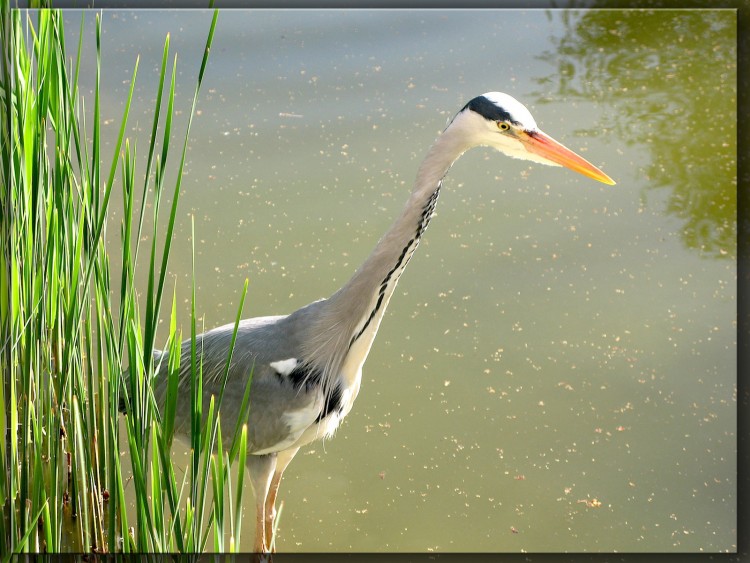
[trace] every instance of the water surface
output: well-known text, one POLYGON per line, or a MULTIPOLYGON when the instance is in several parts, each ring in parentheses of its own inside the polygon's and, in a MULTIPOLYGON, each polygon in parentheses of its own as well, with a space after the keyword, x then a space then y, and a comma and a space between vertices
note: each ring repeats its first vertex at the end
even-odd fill
MULTIPOLYGON (((445 183, 436 216, 399 286, 368 360, 358 402, 334 439, 303 449, 285 475, 280 497, 285 501, 279 547, 285 551, 720 551, 736 550, 736 14, 731 11, 351 11, 222 11, 192 133, 170 268, 177 291, 183 330, 189 334, 190 216, 195 216, 198 311, 206 329, 234 320, 244 278, 251 280, 245 316, 286 313, 333 292, 348 279, 401 209, 422 156, 450 118, 471 97, 493 89, 510 93, 528 106, 542 128, 617 179, 617 186, 603 186, 569 171, 509 159, 485 149, 476 149, 456 163, 445 183)), ((104 131, 114 139, 136 55, 141 57, 131 133, 145 156, 164 37, 168 31, 179 58, 177 140, 179 146, 210 20, 209 12, 104 11, 103 70, 104 131)), ((252 545, 252 508, 249 502, 243 541, 252 545)), ((80 15, 70 12, 69 33, 76 34, 80 15)), ((114 229, 110 234, 115 253, 120 246, 114 229)))

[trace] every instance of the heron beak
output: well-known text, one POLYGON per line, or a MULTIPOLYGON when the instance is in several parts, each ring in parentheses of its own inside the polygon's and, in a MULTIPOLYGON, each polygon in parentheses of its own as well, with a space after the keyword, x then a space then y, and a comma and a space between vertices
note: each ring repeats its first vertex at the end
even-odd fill
POLYGON ((585 176, 609 185, 614 185, 615 181, 602 171, 574 152, 544 133, 538 130, 532 131, 520 131, 517 136, 527 150, 555 163, 566 167, 585 176))

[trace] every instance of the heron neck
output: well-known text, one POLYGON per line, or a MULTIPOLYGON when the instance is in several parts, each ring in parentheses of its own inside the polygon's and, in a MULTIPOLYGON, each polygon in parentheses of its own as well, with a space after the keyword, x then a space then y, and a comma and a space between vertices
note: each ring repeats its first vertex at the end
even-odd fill
POLYGON ((447 130, 435 142, 420 166, 412 192, 401 214, 380 240, 373 251, 350 280, 336 296, 351 305, 352 320, 356 319, 357 329, 352 335, 352 341, 361 337, 374 324, 373 336, 399 279, 417 247, 426 228, 432 218, 443 179, 456 159, 464 152, 465 147, 457 143, 447 130))
POLYGON ((412 192, 401 214, 380 240, 373 251, 348 282, 328 300, 321 309, 321 317, 311 336, 310 346, 313 357, 324 357, 327 367, 338 370, 352 349, 360 368, 367 355, 391 296, 402 274, 418 245, 422 235, 432 217, 443 179, 453 163, 468 147, 453 135, 449 127, 435 142, 420 166, 412 192))

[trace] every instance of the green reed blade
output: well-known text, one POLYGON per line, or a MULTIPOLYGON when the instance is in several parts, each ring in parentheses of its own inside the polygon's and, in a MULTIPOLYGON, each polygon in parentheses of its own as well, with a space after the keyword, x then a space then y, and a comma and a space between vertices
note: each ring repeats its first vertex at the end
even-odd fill
MULTIPOLYGON (((198 456, 200 467, 198 486, 198 492, 196 508, 196 517, 197 529, 199 532, 204 529, 204 510, 206 506, 207 494, 209 491, 208 480, 211 461, 212 450, 209 444, 209 432, 205 431, 201 431, 199 435, 201 439, 199 449, 198 456)), ((213 425, 216 413, 215 398, 211 395, 208 411, 205 420, 205 424, 204 428, 209 428, 213 425)), ((203 550, 202 544, 200 549, 203 550)))
POLYGON ((158 451, 159 445, 157 427, 157 423, 152 423, 152 437, 151 442, 152 448, 150 478, 151 486, 151 502, 155 532, 160 539, 160 545, 167 545, 167 538, 166 529, 164 525, 163 509, 164 493, 162 487, 163 481, 161 477, 162 468, 160 467, 158 451))
POLYGON ((167 375, 168 379, 164 410, 162 422, 162 432, 164 436, 165 447, 170 450, 174 432, 174 425, 177 408, 181 344, 181 334, 177 334, 176 321, 176 286, 173 292, 172 306, 170 318, 169 348, 168 369, 167 375))
MULTIPOLYGON (((112 459, 115 483, 114 484, 114 494, 111 498, 112 506, 110 510, 114 512, 119 517, 120 525, 118 532, 122 539, 127 538, 128 522, 128 518, 126 508, 124 486, 120 461, 119 456, 119 452, 115 452, 112 459)), ((109 541, 110 552, 114 551, 116 543, 114 524, 111 525, 109 541)), ((117 434, 117 418, 110 418, 110 431, 115 437, 117 434)), ((129 543, 123 540, 123 551, 129 551, 129 543)))
POLYGON ((225 467, 223 463, 224 453, 222 441, 220 419, 220 412, 217 411, 216 423, 217 431, 217 449, 214 455, 216 471, 216 482, 214 496, 215 515, 216 529, 218 530, 220 551, 223 551, 224 519, 224 494, 226 479, 225 467))
MULTIPOLYGON (((250 403, 249 398, 253 377, 254 365, 249 372, 238 416, 235 426, 232 443, 229 451, 230 459, 233 463, 236 458, 239 445, 237 438, 240 427, 246 424, 249 415, 250 403)), ((244 464, 246 457, 240 453, 240 463, 244 464)))
MULTIPOLYGON (((210 464, 212 477, 213 505, 215 513, 217 515, 217 506, 219 502, 216 497, 222 494, 220 485, 219 484, 221 478, 218 469, 216 459, 216 455, 212 455, 210 464)), ((221 516, 215 516, 213 520, 214 536, 213 551, 215 552, 219 552, 223 551, 222 547, 222 543, 220 538, 221 534, 221 516)))
POLYGON ((154 546, 153 552, 159 540, 153 534, 154 527, 151 512, 147 510, 148 504, 148 490, 146 484, 146 468, 144 464, 145 461, 135 438, 138 433, 132 427, 132 422, 128 420, 129 427, 127 434, 131 458, 133 474, 133 480, 136 496, 136 504, 138 523, 137 536, 138 540, 137 544, 144 550, 149 550, 148 547, 154 546))
MULTIPOLYGON (((154 347, 158 317, 161 305, 161 287, 155 289, 156 280, 155 276, 156 248, 156 231, 152 239, 147 296, 146 315, 146 322, 144 340, 145 344, 144 353, 148 359, 147 370, 150 364, 150 357, 154 347)), ((177 57, 175 56, 173 64, 164 132, 162 157, 156 159, 154 222, 154 232, 158 221, 159 205, 163 192, 164 168, 167 164, 167 160, 175 93, 175 86, 177 57)), ((162 269, 158 283, 162 284, 169 252, 172 233, 168 233, 164 246, 162 258, 162 269)), ((172 206, 172 214, 176 213, 176 205, 172 206)), ((174 220, 174 216, 170 216, 170 222, 174 220)))
MULTIPOLYGON (((247 424, 243 424, 240 436, 239 447, 239 462, 237 465, 237 488, 235 504, 235 519, 234 528, 235 545, 238 551, 241 545, 242 517, 242 510, 243 504, 242 502, 245 472, 246 472, 245 461, 247 454, 247 424)), ((228 457, 231 461, 231 456, 228 457)))
POLYGON ((213 16, 208 38, 207 40, 189 115, 187 127, 183 145, 181 158, 179 163, 172 203, 165 239, 164 250, 162 256, 162 262, 157 290, 156 302, 153 311, 158 311, 163 291, 164 282, 167 270, 167 263, 173 235, 177 206, 179 201, 180 191, 186 157, 189 136, 199 93, 208 59, 218 16, 218 10, 215 10, 213 16))
MULTIPOLYGON (((26 551, 27 545, 32 533, 36 530, 36 526, 30 526, 14 547, 15 549, 14 553, 22 553, 26 551)), ((10 561, 13 553, 9 551, 0 556, 0 563, 6 563, 10 561)), ((41 507, 32 519, 33 522, 37 522, 42 514, 47 503, 41 507)))
POLYGON ((160 115, 162 98, 164 87, 164 80, 168 58, 170 39, 169 32, 166 37, 164 46, 156 99, 154 115, 147 159, 146 170, 144 176, 143 190, 139 217, 136 235, 136 246, 133 255, 133 268, 137 262, 139 246, 138 241, 140 241, 143 228, 143 224, 147 203, 148 187, 153 165, 153 158, 156 142, 156 137, 160 115))
POLYGON ((78 397, 73 395, 72 407, 73 423, 74 453, 73 457, 74 471, 74 480, 78 494, 73 499, 73 506, 80 508, 79 520, 81 529, 81 538, 83 542, 83 546, 87 549, 91 547, 91 535, 89 515, 89 511, 90 507, 87 501, 89 492, 88 480, 86 470, 91 465, 86 463, 83 439, 84 434, 82 426, 83 426, 78 397))
POLYGON ((176 546, 178 551, 185 552, 185 546, 180 514, 179 509, 182 503, 182 496, 185 489, 187 476, 189 472, 185 472, 179 494, 176 492, 176 479, 173 465, 169 456, 170 453, 169 448, 164 442, 163 436, 161 436, 158 451, 161 464, 164 469, 162 472, 163 486, 169 506, 172 518, 169 532, 172 539, 176 546))
MULTIPOLYGON (((235 535, 234 526, 235 522, 232 499, 233 499, 231 473, 231 464, 229 460, 227 452, 224 450, 219 450, 219 452, 223 458, 222 462, 224 468, 222 486, 222 493, 223 495, 225 490, 226 502, 222 502, 226 507, 228 514, 226 519, 229 525, 229 552, 233 551, 233 543, 235 535)), ((226 535, 225 525, 222 529, 222 537, 226 535)), ((224 518, 223 511, 222 509, 222 518, 224 518)))
MULTIPOLYGON (((198 492, 198 476, 200 464, 200 426, 202 418, 202 373, 198 371, 196 319, 195 306, 195 284, 194 218, 191 216, 191 261, 192 267, 191 282, 191 309, 190 320, 191 330, 190 353, 191 368, 190 373, 190 440, 192 455, 190 466, 191 497, 194 503, 197 502, 198 492)), ((197 536, 196 522, 194 519, 191 531, 193 537, 197 536)))

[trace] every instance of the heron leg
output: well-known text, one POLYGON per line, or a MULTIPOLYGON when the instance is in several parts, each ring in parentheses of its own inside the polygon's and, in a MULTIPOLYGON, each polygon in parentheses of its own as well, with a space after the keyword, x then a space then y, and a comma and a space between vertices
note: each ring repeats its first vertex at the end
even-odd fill
POLYGON ((249 470, 251 483, 255 495, 256 507, 256 532, 253 552, 257 553, 268 553, 270 537, 267 540, 265 532, 265 510, 266 502, 276 466, 277 458, 276 454, 268 454, 264 455, 249 455, 246 462, 249 470))
POLYGON ((274 522, 276 515, 275 503, 279 487, 282 477, 284 471, 295 455, 299 451, 299 447, 295 447, 278 453, 275 471, 270 484, 269 492, 266 499, 265 512, 265 534, 268 542, 270 543, 271 551, 275 551, 275 543, 273 535, 274 522))

